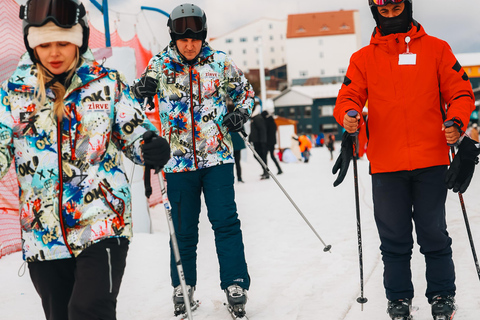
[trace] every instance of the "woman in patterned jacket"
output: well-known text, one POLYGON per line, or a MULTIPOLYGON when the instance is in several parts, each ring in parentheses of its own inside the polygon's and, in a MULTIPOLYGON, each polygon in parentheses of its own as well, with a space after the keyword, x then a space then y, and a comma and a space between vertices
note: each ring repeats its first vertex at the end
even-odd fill
POLYGON ((142 146, 148 147, 141 152, 142 136, 148 130, 156 131, 130 94, 130 90, 118 73, 95 63, 88 47, 88 24, 83 5, 76 0, 59 1, 41 0, 29 0, 21 9, 27 51, 11 77, 0 87, 0 178, 14 160, 20 188, 20 210, 23 244, 23 256, 28 265, 32 281, 41 298, 47 320, 84 319, 115 319, 116 300, 125 266, 129 240, 132 236, 131 193, 122 159, 122 153, 138 165, 146 164, 161 167, 169 160, 169 146, 162 137, 142 146))

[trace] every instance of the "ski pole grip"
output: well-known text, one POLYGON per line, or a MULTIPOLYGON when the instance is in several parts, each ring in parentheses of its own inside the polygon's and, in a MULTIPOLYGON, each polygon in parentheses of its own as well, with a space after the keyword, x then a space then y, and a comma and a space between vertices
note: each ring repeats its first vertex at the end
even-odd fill
MULTIPOLYGON (((357 116, 358 112, 355 110, 351 110, 347 112, 347 115, 350 117, 355 118, 357 116)), ((358 136, 359 132, 358 130, 355 132, 349 135, 353 137, 358 136)))
MULTIPOLYGON (((453 120, 448 120, 444 122, 445 129, 446 128, 448 128, 454 126, 454 124, 455 124, 453 120)), ((455 147, 458 146, 461 141, 461 137, 456 143, 452 144, 447 143, 447 145, 451 147, 455 147)))

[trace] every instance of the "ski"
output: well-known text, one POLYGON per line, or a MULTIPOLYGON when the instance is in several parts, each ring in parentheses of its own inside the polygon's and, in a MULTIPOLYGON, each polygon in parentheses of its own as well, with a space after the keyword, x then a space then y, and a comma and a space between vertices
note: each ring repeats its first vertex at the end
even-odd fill
POLYGON ((436 315, 434 316, 434 320, 452 320, 454 318, 456 311, 455 309, 452 314, 450 315, 452 316, 444 315, 436 315))
MULTIPOLYGON (((176 316, 178 320, 188 320, 188 315, 186 311, 184 306, 182 307, 177 306, 176 308, 175 315, 176 316)), ((195 300, 191 305, 191 311, 194 312, 200 305, 201 304, 199 300, 195 300)))
POLYGON ((224 303, 233 320, 249 320, 249 319, 246 314, 244 307, 244 305, 240 305, 232 306, 226 303, 224 303))

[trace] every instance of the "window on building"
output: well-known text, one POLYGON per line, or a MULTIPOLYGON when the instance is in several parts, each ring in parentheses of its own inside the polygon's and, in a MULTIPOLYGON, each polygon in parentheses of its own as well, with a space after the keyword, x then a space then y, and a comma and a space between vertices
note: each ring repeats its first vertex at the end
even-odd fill
POLYGON ((318 109, 318 116, 321 117, 322 117, 323 113, 322 115, 322 111, 323 107, 322 109, 323 106, 319 106, 317 107, 318 109))
POLYGON ((227 43, 232 43, 233 41, 233 39, 232 38, 228 38, 224 41, 227 43))
POLYGON ((247 61, 243 61, 243 66, 247 66, 247 61))
POLYGON ((301 27, 299 28, 298 28, 296 32, 299 33, 303 33, 307 31, 302 27, 301 27))
POLYGON ((258 67, 259 64, 259 60, 257 58, 256 63, 258 67))
POLYGON ((274 46, 273 48, 272 46, 270 49, 270 52, 274 52, 275 50, 274 46))
POLYGON ((261 38, 259 36, 255 36, 254 39, 255 42, 259 40, 261 38))
POLYGON ((319 39, 319 45, 322 46, 323 44, 323 39, 319 39))
POLYGON ((289 117, 291 118, 295 118, 296 114, 296 112, 295 107, 291 107, 290 109, 289 107, 289 117))
POLYGON ((231 55, 232 55, 232 50, 228 50, 228 54, 231 55))
POLYGON ((311 106, 306 106, 304 110, 304 118, 311 118, 312 114, 312 110, 311 106))
POLYGON ((308 75, 308 71, 300 71, 299 74, 301 77, 306 77, 308 75))
POLYGON ((271 59, 271 64, 274 65, 275 63, 275 59, 271 59))
POLYGON ((324 58, 324 52, 320 52, 319 54, 320 58, 324 58))
POLYGON ((269 38, 270 40, 274 40, 274 36, 272 34, 269 38))
POLYGON ((350 29, 350 26, 344 23, 344 25, 343 23, 340 27, 340 30, 346 30, 350 29))
POLYGON ((242 50, 243 54, 247 54, 247 50, 245 49, 242 50))
POLYGON ((247 42, 247 38, 246 37, 242 37, 241 39, 240 37, 240 42, 247 42))
POLYGON ((307 134, 312 134, 313 130, 313 129, 311 124, 307 124, 306 126, 306 130, 305 130, 307 134))
POLYGON ((269 24, 269 29, 273 29, 273 24, 269 24))
POLYGON ((325 70, 323 69, 321 69, 320 72, 321 75, 325 75, 325 70))
POLYGON ((338 128, 336 124, 322 124, 324 125, 320 125, 320 131, 326 133, 334 133, 338 131, 338 128))
POLYGON ((347 73, 345 72, 348 71, 344 68, 339 68, 339 74, 343 75, 347 73))
POLYGON ((283 34, 280 34, 280 39, 283 40, 283 34))
POLYGON ((321 28, 321 31, 329 31, 330 29, 327 25, 323 25, 321 28))
POLYGON ((283 108, 278 108, 277 111, 277 115, 284 117, 285 115, 285 109, 283 108))
POLYGON ((333 116, 333 114, 334 106, 332 105, 325 105, 320 107, 322 108, 321 112, 322 110, 322 116, 333 116))

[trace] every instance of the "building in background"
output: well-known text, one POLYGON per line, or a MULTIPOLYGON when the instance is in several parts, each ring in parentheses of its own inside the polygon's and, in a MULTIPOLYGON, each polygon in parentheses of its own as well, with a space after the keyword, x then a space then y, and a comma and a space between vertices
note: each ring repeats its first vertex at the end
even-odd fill
POLYGON ((298 85, 310 85, 328 83, 342 82, 347 70, 351 55, 361 48, 361 40, 359 14, 358 10, 341 10, 341 11, 294 14, 288 16, 287 30, 286 53, 288 83, 293 86, 298 85))
POLYGON ((261 49, 263 52, 263 68, 271 70, 286 64, 285 48, 286 38, 286 21, 266 18, 262 18, 218 37, 209 39, 210 45, 216 50, 222 51, 229 55, 241 69, 245 72, 252 70, 259 69, 261 63, 259 54, 261 49))
POLYGON ((273 99, 275 107, 275 115, 297 121, 297 132, 309 134, 330 133, 337 135, 341 134, 336 121, 333 115, 333 111, 338 93, 342 83, 335 84, 330 84, 306 86, 293 86, 285 90, 279 95, 273 99))

